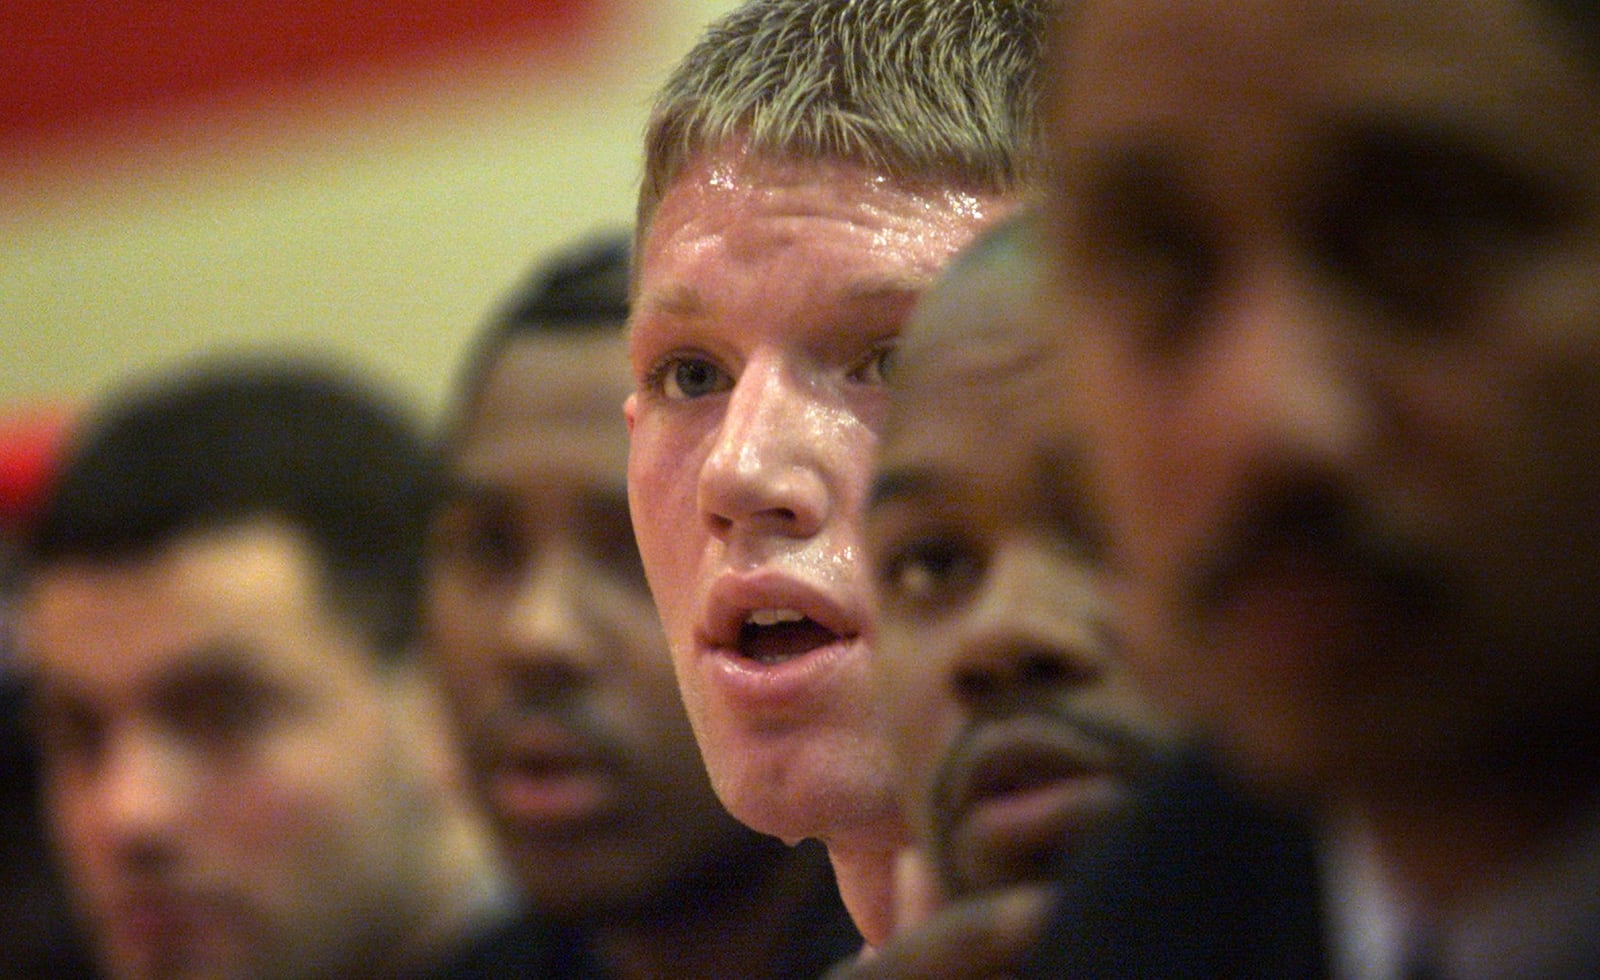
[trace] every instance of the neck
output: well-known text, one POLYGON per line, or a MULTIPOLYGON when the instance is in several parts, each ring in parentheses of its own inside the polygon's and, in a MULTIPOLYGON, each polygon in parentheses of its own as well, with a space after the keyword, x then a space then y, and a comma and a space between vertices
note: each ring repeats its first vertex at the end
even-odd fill
POLYGON ((728 977, 770 977, 778 974, 788 953, 808 941, 801 933, 815 918, 807 907, 823 900, 831 900, 828 867, 819 849, 812 847, 790 848, 775 841, 761 848, 733 876, 717 876, 691 895, 679 895, 658 915, 620 915, 585 927, 588 942, 611 976, 624 980, 642 980, 669 976, 677 980, 715 980, 728 977))
POLYGON ((869 946, 877 947, 887 942, 894 929, 894 872, 896 857, 911 841, 897 822, 891 833, 875 827, 871 832, 826 839, 827 849, 842 900, 853 921, 869 946))
POLYGON ((452 955, 456 950, 509 921, 516 911, 515 890, 504 870, 483 819, 475 811, 463 806, 450 808, 429 843, 423 845, 432 849, 434 866, 439 869, 430 880, 435 885, 429 898, 421 903, 423 919, 399 947, 382 958, 392 960, 398 969, 378 975, 402 975, 408 970, 426 967, 452 955))

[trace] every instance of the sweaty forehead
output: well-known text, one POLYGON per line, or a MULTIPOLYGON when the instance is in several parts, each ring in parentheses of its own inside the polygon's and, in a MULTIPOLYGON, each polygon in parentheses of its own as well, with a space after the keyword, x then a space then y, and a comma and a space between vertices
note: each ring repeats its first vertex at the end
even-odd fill
POLYGON ((820 225, 846 246, 897 252, 942 246, 944 240, 985 222, 1010 202, 1008 198, 974 193, 936 181, 908 182, 849 161, 773 159, 749 152, 736 145, 699 155, 668 187, 644 237, 642 262, 664 248, 683 249, 725 248, 737 253, 785 243, 826 246, 831 240, 817 234, 820 225))

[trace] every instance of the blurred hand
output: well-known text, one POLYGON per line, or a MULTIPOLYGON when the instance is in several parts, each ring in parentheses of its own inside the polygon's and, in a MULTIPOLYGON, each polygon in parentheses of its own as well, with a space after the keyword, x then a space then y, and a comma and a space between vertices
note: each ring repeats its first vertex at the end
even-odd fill
POLYGON ((1055 894, 1047 884, 1024 884, 945 903, 927 863, 917 854, 908 854, 898 863, 896 879, 896 933, 889 943, 838 965, 827 974, 827 980, 989 980, 1010 975, 1039 940, 1055 894))

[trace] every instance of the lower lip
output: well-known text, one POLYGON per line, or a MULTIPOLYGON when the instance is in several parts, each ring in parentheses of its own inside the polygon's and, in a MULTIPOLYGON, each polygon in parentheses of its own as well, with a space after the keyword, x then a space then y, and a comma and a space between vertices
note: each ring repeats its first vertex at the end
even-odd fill
MULTIPOLYGON (((984 799, 971 807, 957 826, 954 844, 958 851, 970 852, 973 858, 988 864, 987 854, 1004 859, 1005 855, 1060 854, 1076 846, 1115 809, 1123 797, 1118 784, 1108 776, 1087 776, 1047 782, 1024 790, 984 799)), ((1039 875, 1049 874, 1050 867, 1038 868, 1039 875)))
POLYGON ((539 775, 516 772, 498 772, 488 787, 488 796, 495 809, 513 822, 525 824, 547 823, 552 824, 573 823, 592 818, 606 808, 613 797, 610 781, 601 775, 584 769, 539 775))
POLYGON ((857 662, 865 652, 865 643, 859 638, 841 638, 792 657, 774 661, 760 661, 744 656, 734 649, 714 647, 704 659, 709 666, 711 682, 722 690, 732 710, 770 713, 788 710, 813 715, 828 701, 824 690, 849 665, 857 662))

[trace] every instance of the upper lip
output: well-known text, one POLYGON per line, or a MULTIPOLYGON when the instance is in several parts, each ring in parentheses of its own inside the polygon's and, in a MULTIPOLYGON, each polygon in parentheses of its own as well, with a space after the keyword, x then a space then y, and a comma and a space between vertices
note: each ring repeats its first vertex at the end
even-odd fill
POLYGON ((196 917, 207 910, 215 910, 223 907, 220 897, 197 887, 175 884, 138 885, 125 892, 116 903, 115 919, 120 929, 141 940, 151 939, 150 928, 167 929, 192 925, 196 917))
POLYGON ((728 649, 738 647, 742 628, 753 611, 783 608, 796 611, 837 636, 848 639, 860 634, 865 615, 853 606, 838 600, 826 591, 807 582, 775 572, 766 571, 753 573, 730 573, 717 578, 709 591, 705 614, 700 625, 702 641, 711 647, 728 649))
POLYGON ((569 771, 579 769, 602 769, 610 767, 610 758, 600 745, 577 729, 548 714, 527 713, 511 718, 497 718, 492 725, 490 743, 497 768, 508 769, 550 771, 569 771))

